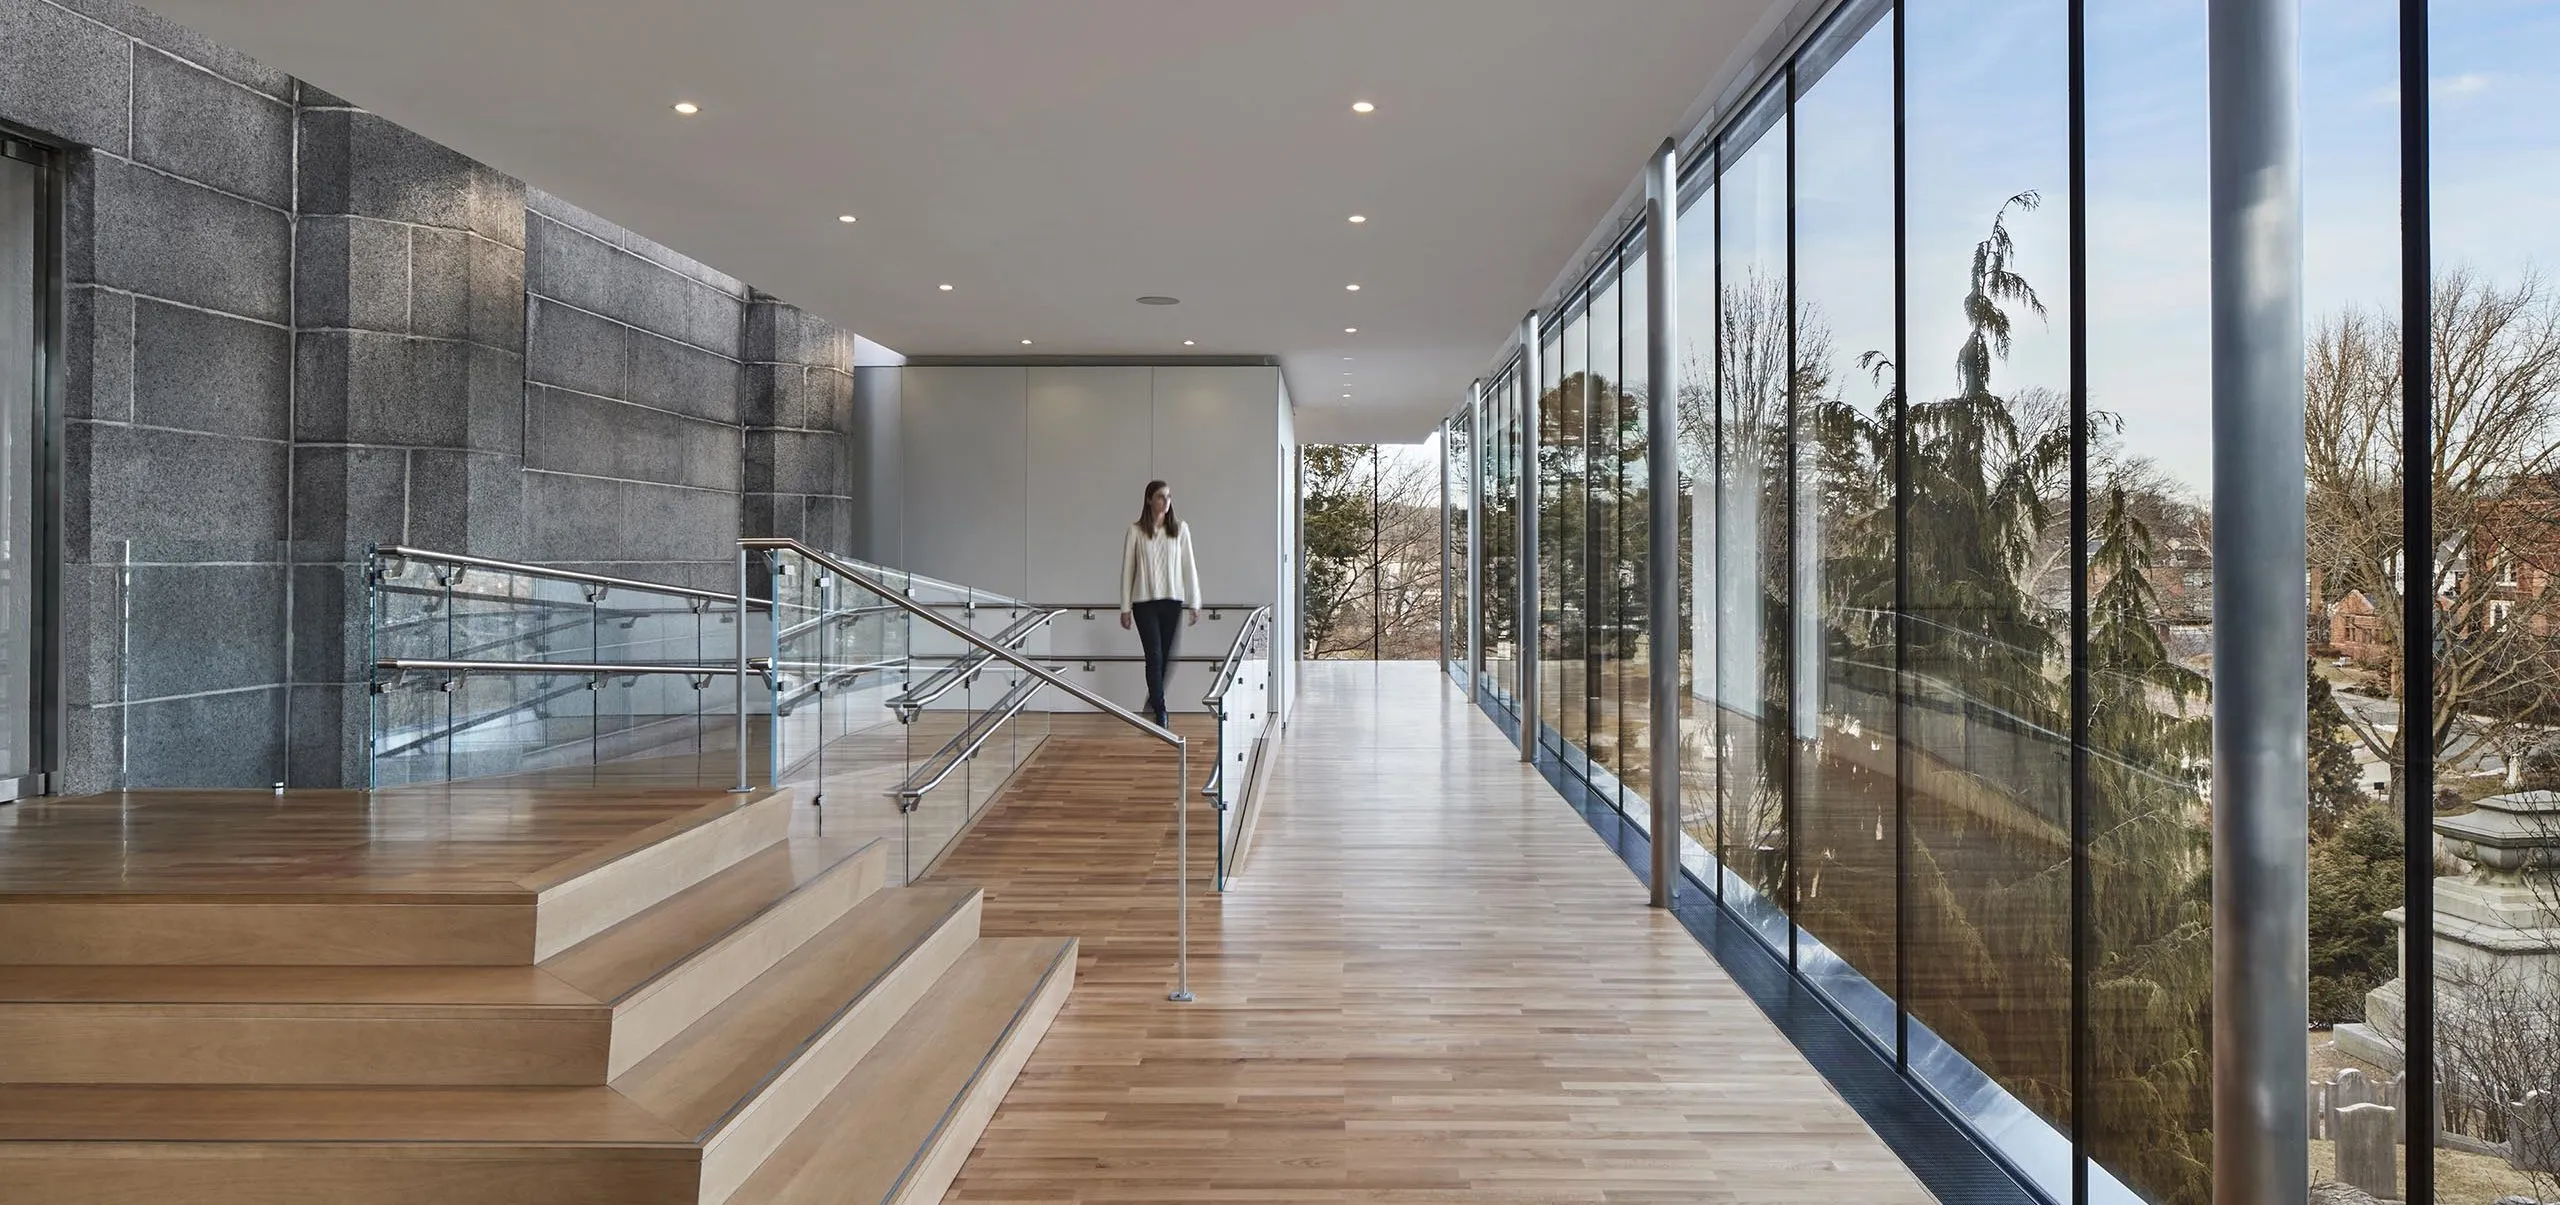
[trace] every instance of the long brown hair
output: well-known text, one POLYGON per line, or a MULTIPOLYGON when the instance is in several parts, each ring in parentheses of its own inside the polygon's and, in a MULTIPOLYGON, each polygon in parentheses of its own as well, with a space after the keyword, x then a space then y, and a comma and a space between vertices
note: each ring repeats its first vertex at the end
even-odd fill
POLYGON ((1143 494, 1140 514, 1134 524, 1142 533, 1171 536, 1180 533, 1181 526, 1168 497, 1168 504, 1162 518, 1160 532, 1148 532, 1146 510, 1156 491, 1169 489, 1168 482, 1157 480, 1148 483, 1143 494))

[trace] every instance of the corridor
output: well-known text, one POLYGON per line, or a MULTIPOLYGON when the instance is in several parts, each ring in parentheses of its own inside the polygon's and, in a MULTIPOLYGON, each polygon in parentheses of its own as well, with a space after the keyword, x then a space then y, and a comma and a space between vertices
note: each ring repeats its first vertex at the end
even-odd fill
MULTIPOLYGON (((1306 662, 1296 716, 1276 752, 1254 843, 1228 894, 1194 897, 1190 1006, 1169 1004, 1174 928, 1169 756, 1137 737, 1065 724, 1013 793, 931 877, 986 887, 985 933, 1082 937, 1077 989, 990 1124, 947 1199, 963 1203, 1112 1201, 1925 1202, 1930 1196, 1672 917, 1646 909, 1644 888, 1431 664, 1306 662)), ((1207 884, 1215 841, 1206 819, 1193 825, 1192 881, 1207 884)))

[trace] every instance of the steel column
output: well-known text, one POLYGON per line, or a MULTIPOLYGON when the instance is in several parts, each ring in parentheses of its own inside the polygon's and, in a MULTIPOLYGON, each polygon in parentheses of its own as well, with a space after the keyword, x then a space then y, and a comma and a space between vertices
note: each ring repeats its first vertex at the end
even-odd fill
POLYGON ((1482 542, 1487 475, 1484 471, 1484 430, 1482 408, 1482 379, 1471 382, 1468 398, 1468 525, 1466 615, 1470 698, 1480 702, 1487 696, 1482 683, 1484 672, 1482 632, 1482 593, 1484 588, 1482 542))
POLYGON ((1541 502, 1537 464, 1540 361, 1540 315, 1534 310, 1524 317, 1521 328, 1522 354, 1517 379, 1520 454, 1518 523, 1516 652, 1519 667, 1516 708, 1519 719, 1519 754, 1524 763, 1534 762, 1539 738, 1539 644, 1543 628, 1538 587, 1538 513, 1541 502))
POLYGON ((1444 417, 1439 429, 1439 522, 1441 582, 1439 611, 1440 665, 1445 676, 1451 664, 1452 599, 1450 589, 1453 580, 1450 529, 1451 518, 1449 462, 1452 450, 1449 421, 1444 417))
POLYGON ((1651 810, 1651 902, 1654 907, 1670 908, 1678 876, 1681 832, 1680 730, 1680 552, 1676 279, 1677 147, 1667 139, 1649 162, 1646 172, 1647 346, 1648 599, 1650 640, 1648 649, 1651 810))
POLYGON ((2306 1198, 2307 844, 2307 713, 2301 653, 2306 581, 2298 0, 2211 0, 2209 18, 2213 388, 2213 660, 2214 1200, 2220 1205, 2259 1205, 2306 1198))

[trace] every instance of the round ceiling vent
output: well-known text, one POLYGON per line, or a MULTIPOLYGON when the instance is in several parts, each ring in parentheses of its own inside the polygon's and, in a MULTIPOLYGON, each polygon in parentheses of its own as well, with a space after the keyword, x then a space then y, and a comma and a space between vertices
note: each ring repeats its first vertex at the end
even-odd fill
POLYGON ((1154 306, 1170 306, 1179 304, 1179 299, 1171 296, 1155 295, 1146 295, 1136 299, 1139 304, 1154 306))

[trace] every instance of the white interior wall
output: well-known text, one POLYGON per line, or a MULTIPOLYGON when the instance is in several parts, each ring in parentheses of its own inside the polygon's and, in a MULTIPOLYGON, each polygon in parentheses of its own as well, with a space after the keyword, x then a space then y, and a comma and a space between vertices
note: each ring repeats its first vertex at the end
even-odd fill
MULTIPOLYGON (((1286 400, 1276 367, 1174 366, 905 367, 901 398, 906 568, 1044 603, 1108 604, 1089 619, 1077 611, 1059 617, 1050 634, 1050 651, 1100 694, 1134 707, 1144 700, 1142 670, 1135 664, 1098 662, 1086 672, 1077 654, 1136 656, 1137 639, 1116 622, 1121 543, 1150 479, 1172 483, 1177 511, 1193 528, 1206 602, 1264 604, 1279 601, 1290 522, 1286 400)), ((1245 614, 1238 608, 1184 630, 1180 654, 1215 658, 1227 650, 1245 614)), ((1205 662, 1178 665, 1167 698, 1177 709, 1197 710, 1214 668, 1205 662)))

